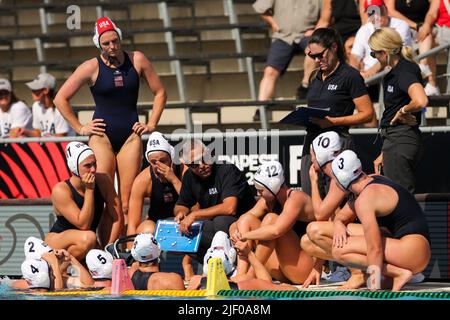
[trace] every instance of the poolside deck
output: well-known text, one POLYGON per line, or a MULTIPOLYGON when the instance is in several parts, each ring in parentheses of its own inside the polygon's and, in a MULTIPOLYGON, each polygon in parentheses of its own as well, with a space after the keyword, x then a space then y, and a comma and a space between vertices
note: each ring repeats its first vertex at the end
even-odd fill
MULTIPOLYGON (((408 284, 403 287, 402 291, 417 292, 450 292, 450 282, 421 282, 423 283, 408 284)), ((329 290, 337 290, 345 282, 339 282, 335 283, 332 283, 316 285, 311 285, 309 288, 305 289, 300 286, 296 286, 301 290, 322 290, 320 291, 329 290)), ((368 290, 367 288, 362 288, 355 291, 363 291, 368 290)))

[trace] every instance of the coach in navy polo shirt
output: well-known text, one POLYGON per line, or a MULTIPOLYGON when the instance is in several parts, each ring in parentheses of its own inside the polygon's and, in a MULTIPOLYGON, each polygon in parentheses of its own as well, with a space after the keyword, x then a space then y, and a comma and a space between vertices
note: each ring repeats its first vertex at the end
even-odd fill
POLYGON ((203 262, 203 257, 209 247, 216 232, 222 231, 228 234, 230 225, 238 219, 240 215, 250 210, 256 203, 254 195, 243 172, 238 169, 234 164, 224 163, 213 163, 213 160, 204 144, 199 140, 190 140, 183 145, 182 152, 183 161, 189 168, 183 176, 180 194, 174 210, 175 218, 180 224, 181 233, 187 233, 193 222, 200 220, 204 220, 203 232, 198 251, 195 257, 198 262, 203 262))
POLYGON ((371 121, 374 115, 374 110, 363 79, 357 70, 345 63, 344 53, 339 35, 333 28, 320 28, 315 30, 309 41, 308 48, 308 55, 318 63, 319 68, 311 77, 307 99, 308 107, 330 109, 330 115, 322 119, 314 118, 310 119, 310 124, 306 127, 307 132, 304 142, 301 166, 301 185, 304 192, 311 194, 309 171, 311 165, 310 152, 310 143, 321 133, 327 131, 335 131, 341 136, 344 149, 353 148, 352 139, 348 132, 351 126, 361 125, 371 121), (354 113, 355 107, 358 112, 354 113))
POLYGON ((375 173, 380 173, 381 168, 384 175, 399 184, 413 193, 415 192, 415 170, 421 154, 422 142, 421 132, 419 128, 421 117, 421 113, 428 103, 428 99, 424 88, 420 69, 413 56, 411 47, 403 46, 401 37, 395 30, 388 28, 383 28, 374 32, 369 39, 369 45, 371 49, 371 53, 380 63, 383 67, 387 67, 391 69, 383 80, 383 92, 385 109, 380 122, 382 140, 383 138, 382 152, 378 158, 374 161, 375 173))

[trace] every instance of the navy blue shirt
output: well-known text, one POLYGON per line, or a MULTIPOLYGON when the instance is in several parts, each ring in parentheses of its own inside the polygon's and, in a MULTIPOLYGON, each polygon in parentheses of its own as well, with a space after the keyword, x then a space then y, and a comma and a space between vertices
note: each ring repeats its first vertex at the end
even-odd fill
POLYGON ((183 176, 181 189, 177 204, 190 208, 198 202, 201 209, 208 208, 222 203, 225 198, 234 196, 238 198, 238 206, 236 212, 237 217, 253 208, 256 202, 253 194, 244 174, 233 164, 224 163, 226 164, 213 164, 211 175, 206 179, 202 179, 193 173, 191 169, 187 170, 183 176))
MULTIPOLYGON (((329 117, 340 117, 353 115, 355 109, 355 105, 353 99, 358 98, 364 95, 368 94, 364 81, 358 70, 345 63, 341 62, 335 71, 324 80, 322 80, 322 71, 319 70, 316 75, 312 79, 310 83, 307 98, 308 107, 323 109, 330 109, 329 117)), ((309 135, 305 141, 303 154, 309 154, 310 144, 315 137, 321 133, 327 131, 346 132, 350 128, 347 126, 336 126, 323 129, 318 126, 311 123, 306 128, 309 135)))
MULTIPOLYGON (((410 103, 411 99, 408 93, 408 89, 412 84, 417 83, 422 84, 422 78, 420 69, 418 65, 403 58, 401 58, 397 64, 383 79, 384 102, 385 108, 381 121, 381 127, 390 127, 390 122, 398 111, 400 109, 404 106, 410 103)), ((421 121, 421 112, 414 113, 417 120, 418 126, 421 121)), ((403 125, 397 122, 394 126, 403 125)))

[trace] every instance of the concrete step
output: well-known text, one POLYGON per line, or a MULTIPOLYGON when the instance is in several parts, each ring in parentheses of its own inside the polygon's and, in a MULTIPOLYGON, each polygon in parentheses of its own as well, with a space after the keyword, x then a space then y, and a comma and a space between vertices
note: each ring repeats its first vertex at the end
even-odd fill
MULTIPOLYGON (((89 58, 98 55, 98 51, 92 44, 87 47, 72 47, 69 51, 66 47, 52 48, 47 48, 45 52, 47 59, 51 61, 55 61, 66 59, 70 61, 84 61, 89 58)), ((234 41, 218 40, 220 41, 203 41, 200 51, 204 54, 218 54, 226 52, 236 52, 234 41)), ((145 53, 151 59, 152 55, 159 57, 168 55, 167 46, 164 42, 156 44, 137 45, 136 49, 145 53)), ((211 60, 211 73, 238 71, 237 59, 226 60, 211 60)), ((24 80, 33 78, 39 67, 15 67, 13 73, 13 80, 24 80)), ((34 49, 28 49, 24 50, 14 50, 14 62, 19 64, 22 62, 36 61, 37 57, 34 49)), ((255 39, 244 40, 244 48, 245 52, 265 53, 265 48, 264 41, 255 39)), ((177 52, 181 55, 196 55, 199 51, 199 47, 191 42, 181 42, 177 44, 177 52)), ((166 74, 172 74, 169 61, 154 61, 154 66, 159 73, 166 74)), ((205 68, 185 67, 184 71, 188 73, 206 72, 205 68)), ((0 59, 6 60, 10 60, 10 53, 3 50, 0 54, 0 59)), ((300 65, 297 65, 298 58, 294 60, 290 67, 300 68, 304 57, 300 57, 300 65)), ((130 49, 132 47, 124 45, 125 50, 130 49)), ((53 73, 53 70, 48 71, 53 73)))
MULTIPOLYGON (((163 21, 158 17, 154 17, 132 18, 130 22, 126 17, 116 19, 112 16, 111 18, 122 31, 124 35, 128 33, 129 28, 134 29, 160 29, 164 27, 163 21)), ((172 18, 172 27, 185 27, 189 28, 194 25, 198 26, 221 25, 229 23, 229 17, 220 14, 218 15, 192 18, 188 17, 172 18)), ((42 30, 38 11, 32 11, 28 17, 19 17, 19 35, 33 35, 41 33, 42 30)), ((59 16, 54 16, 50 15, 48 19, 48 33, 63 33, 68 31, 66 23, 67 15, 63 14, 59 16)), ((94 24, 97 18, 94 13, 90 10, 85 14, 81 13, 82 21, 81 19, 80 27, 77 31, 89 32, 94 31, 94 24)), ((0 23, 1 28, 0 35, 6 35, 15 34, 16 31, 13 17, 2 16, 0 23)), ((238 15, 238 23, 262 24, 261 19, 256 15, 238 15)))
MULTIPOLYGON (((170 8, 169 11, 173 26, 190 26, 193 24, 201 25, 223 23, 227 23, 229 19, 228 15, 225 15, 221 1, 200 1, 196 3, 195 17, 192 17, 190 10, 185 10, 188 8, 170 8), (200 3, 209 4, 209 8, 201 8, 200 3), (211 10, 211 5, 217 7, 217 4, 221 4, 218 8, 211 10)), ((129 27, 135 28, 154 27, 163 27, 162 21, 159 16, 157 4, 153 3, 137 4, 129 6, 130 10, 131 26, 129 23, 126 11, 113 11, 104 13, 116 22, 116 23, 125 33, 129 27)), ((17 16, 19 22, 20 34, 35 33, 41 30, 40 17, 39 8, 22 9, 16 6, 14 12, 17 16)), ((67 31, 66 21, 69 16, 64 9, 64 11, 53 13, 47 13, 48 28, 50 32, 62 32, 67 31)), ((97 18, 97 14, 96 7, 91 5, 87 6, 80 6, 81 30, 88 31, 93 30, 93 25, 97 18)), ((252 10, 242 10, 238 8, 237 15, 239 22, 261 22, 259 15, 252 10)), ((3 15, 0 24, 3 27, 14 27, 14 16, 3 15)), ((2 35, 7 30, 2 30, 2 35)))
MULTIPOLYGON (((229 73, 216 73, 209 79, 206 74, 191 74, 185 76, 187 87, 188 97, 188 101, 215 101, 224 100, 251 99, 246 72, 231 72, 229 73)), ((286 97, 293 98, 299 82, 300 73, 296 71, 289 71, 278 81, 276 89, 277 94, 276 97, 286 97)), ((161 79, 167 91, 169 102, 176 102, 180 100, 178 93, 178 89, 175 75, 162 75, 161 79)), ((29 89, 24 85, 30 79, 13 81, 13 87, 15 92, 19 98, 31 103, 31 94, 29 89)), ((72 98, 72 103, 79 104, 93 104, 93 102, 89 88, 84 85, 81 90, 72 98)), ((145 82, 141 81, 139 101, 151 101, 153 96, 145 82)), ((262 75, 261 71, 256 74, 257 87, 262 75)), ((59 78, 57 82, 58 88, 63 84, 64 79, 59 78)))
MULTIPOLYGON (((225 107, 220 109, 221 125, 238 125, 253 124, 256 128, 260 125, 253 120, 257 107, 246 106, 248 107, 225 107)), ((159 125, 166 126, 171 126, 184 127, 186 122, 184 109, 180 108, 181 109, 165 109, 160 120, 159 125)), ((204 112, 199 113, 193 112, 192 117, 194 123, 200 123, 203 125, 218 125, 218 114, 215 112, 208 113, 204 112)), ((273 111, 272 114, 271 123, 275 124, 288 114, 291 111, 273 111)), ((93 111, 81 111, 78 116, 82 124, 86 123, 92 119, 93 111)), ((145 122, 148 120, 148 116, 140 116, 140 122, 145 122)))
MULTIPOLYGON (((137 1, 137 3, 132 3, 125 6, 129 8, 132 19, 142 19, 159 18, 157 3, 144 3, 137 1)), ((195 15, 198 17, 217 15, 225 15, 225 11, 222 0, 210 0, 206 1, 194 1, 195 15)), ((34 1, 18 1, 10 2, 5 0, 1 2, 16 5, 20 18, 27 21, 37 13, 39 5, 34 1), (36 5, 36 8, 25 9, 20 9, 21 4, 30 5, 36 5)), ((169 13, 172 18, 191 17, 191 8, 172 5, 168 4, 169 13)), ((96 15, 95 5, 84 5, 78 4, 81 10, 83 20, 88 21, 95 21, 96 15)), ((241 3, 239 4, 235 4, 235 10, 237 14, 256 15, 251 3, 241 3)), ((105 13, 108 14, 107 15, 118 19, 126 16, 126 10, 112 10, 105 13)), ((60 19, 66 12, 58 14, 51 14, 56 19, 60 19)), ((71 5, 74 3, 67 2, 67 6, 71 5)), ((59 4, 62 2, 56 2, 59 4)))

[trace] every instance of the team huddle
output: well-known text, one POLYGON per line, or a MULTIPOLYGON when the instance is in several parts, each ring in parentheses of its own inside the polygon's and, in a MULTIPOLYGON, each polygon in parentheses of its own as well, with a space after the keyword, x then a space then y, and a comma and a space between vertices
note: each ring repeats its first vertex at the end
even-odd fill
MULTIPOLYGON (((137 233, 130 251, 134 261, 129 271, 135 289, 186 289, 181 274, 159 272, 160 249, 153 235, 156 219, 176 219, 181 233, 188 233, 193 221, 204 220, 204 229, 198 252, 187 257, 204 264, 204 275, 184 274, 188 289, 204 288, 208 260, 212 257, 220 257, 232 288, 291 290, 297 290, 296 284, 305 286, 319 282, 325 259, 351 267, 352 276, 344 286, 348 288, 357 288, 368 285, 370 289, 379 289, 384 285, 398 291, 415 275, 424 270, 430 258, 430 248, 428 230, 423 211, 411 193, 386 177, 379 175, 366 175, 356 154, 350 150, 342 150, 341 138, 336 132, 328 131, 315 138, 311 145, 312 166, 309 172, 311 180, 312 196, 286 185, 282 165, 275 160, 262 163, 253 179, 258 195, 256 201, 243 174, 232 164, 214 162, 207 147, 199 140, 186 141, 181 152, 181 187, 165 177, 175 177, 175 154, 173 148, 159 132, 150 135, 145 154, 151 166, 143 170, 154 177, 151 183, 151 206, 148 215, 143 221, 138 217, 137 229, 127 229, 137 233), (329 191, 323 199, 318 191, 318 175, 324 175, 329 191), (163 217, 154 215, 154 206, 166 213, 163 217), (170 183, 174 189, 162 188, 170 183)), ((44 241, 37 239, 27 239, 24 247, 27 258, 22 265, 24 280, 17 280, 15 287, 56 289, 80 287, 109 287, 113 258, 109 252, 100 250, 120 237, 124 227, 120 209, 115 203, 116 195, 111 181, 96 172, 96 156, 88 146, 80 142, 71 142, 66 147, 67 163, 74 176, 54 187, 52 197, 57 219, 44 241), (68 272, 68 265, 77 272, 68 272)), ((189 263, 184 261, 183 270, 189 269, 189 263)))
MULTIPOLYGON (((286 183, 282 164, 276 160, 261 163, 253 179, 257 197, 245 174, 232 164, 219 162, 200 139, 185 140, 179 152, 156 129, 168 96, 151 62, 139 51, 124 51, 121 46, 122 32, 108 17, 96 21, 93 41, 101 54, 82 63, 57 92, 51 104, 79 135, 89 136, 88 145, 74 140, 66 146, 66 161, 73 176, 54 185, 50 196, 57 220, 43 239, 28 238, 24 246, 26 259, 22 265, 23 279, 11 282, 13 287, 21 289, 110 288, 113 258, 125 258, 132 283, 136 290, 173 289, 205 289, 210 258, 220 258, 231 289, 293 290, 319 283, 327 260, 349 267, 349 278, 341 287, 349 289, 359 288, 400 290, 409 282, 421 277, 431 257, 430 239, 424 213, 412 193, 415 189, 414 172, 421 146, 420 124, 422 111, 428 102, 420 69, 398 32, 386 26, 373 30, 367 41, 369 53, 379 66, 390 70, 383 80, 384 111, 379 122, 383 144, 380 156, 374 161, 375 175, 363 172, 349 129, 376 121, 375 111, 361 73, 346 62, 340 34, 332 28, 318 27, 312 30, 307 40, 298 44, 318 68, 309 76, 307 106, 329 110, 329 116, 309 119, 303 146, 301 165, 301 189, 290 188, 286 183), (203 229, 197 252, 185 254, 182 259, 183 274, 159 271, 161 250, 155 235, 157 220, 174 219, 181 234, 188 234, 195 221, 202 221, 203 229), (89 86, 96 106, 92 120, 82 125, 70 106, 70 99, 85 85, 89 86), (141 79, 154 95, 152 112, 147 123, 140 123, 136 107, 141 79), (192 259, 203 265, 203 274, 194 274, 192 259), (142 142, 142 134, 150 134, 145 151, 142 142), (150 199, 148 211, 143 215, 146 197, 150 199), (150 165, 141 171, 143 157, 150 165)), ((270 68, 275 69, 274 57, 282 53, 276 47, 264 75, 270 78, 270 68)), ((387 12, 380 10, 374 16, 387 12)))

